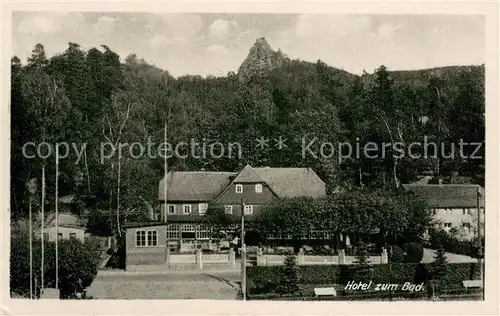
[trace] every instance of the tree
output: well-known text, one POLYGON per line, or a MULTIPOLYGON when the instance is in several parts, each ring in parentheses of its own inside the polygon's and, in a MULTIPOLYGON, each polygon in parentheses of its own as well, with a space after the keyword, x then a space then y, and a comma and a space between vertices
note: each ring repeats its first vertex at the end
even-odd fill
POLYGON ((308 238, 308 233, 312 223, 312 219, 311 214, 314 214, 314 200, 311 198, 293 198, 280 200, 263 210, 257 219, 259 229, 263 235, 273 234, 284 237, 288 236, 291 237, 294 247, 294 252, 298 252, 304 237, 308 238))
POLYGON ((357 281, 366 281, 370 279, 371 268, 369 265, 368 251, 366 246, 363 242, 358 245, 356 251, 354 271, 354 279, 357 281))
POLYGON ((420 263, 423 257, 423 254, 424 250, 422 245, 415 243, 409 243, 404 246, 405 252, 405 254, 404 261, 408 263, 420 263))
MULTIPOLYGON (((84 293, 86 288, 91 284, 97 274, 98 266, 100 258, 100 252, 97 245, 90 243, 83 243, 77 239, 59 240, 59 286, 61 298, 74 298, 84 293)), ((13 232, 11 240, 10 269, 10 287, 12 292, 29 297, 29 272, 30 268, 29 251, 29 241, 28 232, 24 230, 18 230, 13 232)), ((55 250, 54 243, 46 241, 44 250, 45 254, 44 275, 46 287, 55 287, 55 250)), ((33 239, 33 278, 40 281, 40 261, 41 241, 38 237, 33 239)), ((40 282, 38 282, 38 288, 34 289, 38 296, 40 293, 40 282)))
POLYGON ((48 59, 47 59, 44 47, 42 44, 38 43, 39 44, 36 44, 32 51, 32 53, 30 57, 28 57, 28 67, 30 68, 34 68, 41 69, 48 65, 49 63, 48 59))
POLYGON ((431 266, 431 272, 433 284, 437 286, 441 291, 446 284, 446 276, 448 272, 447 258, 446 257, 444 248, 442 246, 438 248, 435 256, 435 260, 431 266))
MULTIPOLYGON (((88 286, 90 286, 97 274, 100 257, 99 249, 96 244, 88 243, 82 243, 79 239, 59 240, 59 286, 61 294, 61 298, 75 298, 79 294, 83 294, 88 286)), ((48 272, 50 276, 55 268, 53 267, 48 272)), ((50 281, 47 283, 50 285, 50 281)))
POLYGON ((390 258, 391 263, 403 263, 404 261, 404 256, 405 256, 404 252, 399 246, 393 245, 392 247, 391 245, 390 258))
POLYGON ((230 225, 234 222, 230 216, 224 210, 223 206, 219 205, 209 205, 208 209, 203 217, 203 220, 208 227, 210 228, 211 232, 211 238, 218 240, 226 238, 230 238, 226 232, 230 225))
POLYGON ((300 270, 296 262, 296 257, 293 255, 287 255, 285 258, 283 267, 281 267, 281 276, 280 274, 277 290, 278 293, 283 294, 292 294, 296 293, 299 289, 300 274, 300 270))

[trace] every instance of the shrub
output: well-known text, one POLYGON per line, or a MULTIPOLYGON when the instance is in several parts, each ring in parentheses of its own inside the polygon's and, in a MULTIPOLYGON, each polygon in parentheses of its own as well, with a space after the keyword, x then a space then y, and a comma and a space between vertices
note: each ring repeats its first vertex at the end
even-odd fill
POLYGON ((415 243, 409 243, 404 246, 405 252, 404 261, 408 263, 420 263, 423 257, 423 254, 424 250, 422 245, 415 243))
MULTIPOLYGON (((72 239, 68 240, 59 240, 58 248, 59 254, 59 286, 61 298, 76 298, 84 292, 86 287, 90 285, 97 274, 98 265, 100 260, 100 252, 97 244, 91 243, 83 243, 77 239, 72 239)), ((10 285, 12 291, 21 294, 29 293, 29 263, 29 243, 27 234, 22 233, 19 235, 13 235, 11 244, 10 267, 10 285)), ((44 276, 46 287, 55 287, 55 244, 52 242, 44 242, 45 249, 44 276)), ((37 238, 33 238, 33 268, 34 278, 40 280, 41 261, 40 263, 41 240, 37 238)), ((37 288, 34 292, 39 293, 41 289, 37 288)))
MULTIPOLYGON (((422 283, 429 279, 429 271, 433 270, 431 264, 398 263, 400 264, 379 264, 371 266, 373 273, 371 276, 373 283, 397 283, 402 284, 406 282, 422 283)), ((355 273, 355 265, 305 265, 300 267, 300 275, 299 284, 345 284, 354 279, 355 273)), ((262 293, 275 293, 276 285, 281 276, 281 267, 273 266, 258 266, 247 268, 247 278, 252 280, 255 284, 255 288, 253 294, 262 293)), ((477 263, 456 263, 448 265, 448 269, 445 280, 447 288, 461 288, 463 280, 478 279, 478 276, 474 274, 478 267, 477 263)))
POLYGON ((283 294, 291 294, 296 293, 299 289, 299 282, 300 278, 299 273, 299 268, 296 263, 296 257, 292 255, 285 256, 284 267, 281 267, 281 275, 278 281, 278 285, 277 292, 283 294))
POLYGON ((403 250, 398 246, 395 245, 391 247, 390 254, 390 259, 391 263, 403 263, 405 255, 403 250))
POLYGON ((369 265, 368 255, 368 251, 365 244, 361 243, 357 249, 357 253, 355 259, 355 266, 353 267, 354 271, 354 280, 357 281, 365 281, 369 280, 370 276, 370 271, 371 267, 369 265))

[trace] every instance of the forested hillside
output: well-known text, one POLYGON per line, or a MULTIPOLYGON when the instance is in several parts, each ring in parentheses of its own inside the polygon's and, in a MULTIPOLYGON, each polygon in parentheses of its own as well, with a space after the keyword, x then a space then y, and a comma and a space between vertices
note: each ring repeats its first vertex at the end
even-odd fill
MULTIPOLYGON (((102 158, 102 143, 142 143, 147 149, 148 139, 157 145, 163 141, 166 123, 168 143, 193 140, 241 143, 243 154, 241 158, 172 158, 168 160, 169 169, 184 170, 237 170, 243 165, 284 167, 305 166, 313 168, 328 185, 328 189, 362 186, 368 190, 413 181, 420 174, 429 173, 445 178, 457 173, 479 183, 484 182, 484 145, 476 155, 483 155, 482 159, 462 159, 456 149, 455 157, 435 159, 392 158, 393 148, 385 158, 370 159, 361 157, 346 158, 339 165, 338 154, 331 157, 301 157, 303 139, 319 139, 312 148, 318 149, 320 141, 358 143, 363 144, 369 141, 407 144, 423 141, 423 137, 444 144, 464 142, 484 142, 484 66, 450 67, 427 70, 392 72, 381 65, 373 74, 355 75, 330 67, 321 61, 311 62, 290 59, 280 53, 267 70, 254 58, 269 57, 267 53, 248 58, 258 69, 258 75, 252 75, 252 66, 239 68, 245 75, 230 73, 224 77, 185 76, 176 78, 131 54, 121 63, 118 55, 105 46, 84 51, 77 43, 69 43, 67 50, 51 58, 46 58, 43 45, 36 45, 27 63, 12 57, 11 124, 11 205, 14 218, 26 213, 29 196, 26 185, 30 179, 37 179, 38 189, 33 202, 35 207, 40 204, 41 165, 45 166, 48 210, 54 202, 55 178, 55 158, 51 156, 44 160, 23 158, 22 148, 26 142, 63 142, 87 145, 80 160, 74 150, 59 164, 59 195, 76 194, 82 207, 114 213, 128 214, 129 219, 147 213, 148 208, 157 206, 157 184, 164 174, 164 161, 156 152, 154 158, 146 153, 137 159, 129 156, 128 151, 121 157, 102 158), (256 137, 272 138, 287 138, 287 147, 276 151, 271 140, 270 147, 264 150, 256 150, 256 137)), ((463 150, 470 155, 475 148, 470 146, 463 150)), ((451 146, 444 146, 444 150, 448 155, 451 146)))

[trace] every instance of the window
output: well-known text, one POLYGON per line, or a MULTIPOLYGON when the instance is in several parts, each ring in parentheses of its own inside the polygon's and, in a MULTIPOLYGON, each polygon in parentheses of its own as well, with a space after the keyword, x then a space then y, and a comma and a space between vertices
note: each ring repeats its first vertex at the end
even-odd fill
POLYGON ((206 203, 199 203, 199 213, 200 215, 204 215, 205 214, 208 207, 208 204, 206 203))
POLYGON ((181 235, 182 239, 195 239, 196 236, 195 233, 196 230, 194 225, 188 224, 184 224, 181 226, 182 232, 181 230, 181 235))
POLYGON ((469 230, 471 226, 470 223, 462 223, 462 228, 469 230))
POLYGON ((149 230, 151 231, 147 231, 147 245, 150 246, 157 246, 158 244, 158 240, 157 231, 155 230, 149 230))
POLYGON ((320 230, 311 230, 309 233, 310 240, 311 239, 327 239, 329 238, 329 234, 328 231, 320 230))
POLYGON ((452 224, 450 223, 444 223, 444 227, 447 228, 451 228, 452 224))
POLYGON ((465 209, 463 209, 463 215, 466 215, 467 214, 467 210, 465 209))
POLYGON ((243 185, 239 184, 236 184, 235 189, 237 194, 238 193, 242 193, 243 191, 243 185))
POLYGON ((258 193, 262 193, 262 185, 260 184, 256 184, 255 187, 255 192, 258 193))
POLYGON ((179 239, 180 233, 180 225, 178 224, 169 224, 167 227, 167 239, 179 239))
POLYGON ((433 211, 433 215, 436 215, 437 214, 437 210, 435 208, 433 211))
POLYGON ((186 214, 191 214, 191 205, 187 204, 185 205, 183 205, 183 213, 186 214))
POLYGON ((231 205, 225 205, 224 207, 226 215, 227 214, 232 214, 233 212, 233 206, 231 205))
POLYGON ((76 239, 76 233, 70 233, 69 236, 70 239, 76 239))
POLYGON ((58 238, 63 238, 63 234, 62 233, 58 233, 58 238))
POLYGON ((45 241, 49 241, 49 234, 47 233, 43 233, 43 240, 45 241))
POLYGON ((168 205, 168 214, 175 214, 175 205, 168 205))
POLYGON ((195 232, 195 226, 191 224, 183 224, 181 227, 183 232, 195 232))
POLYGON ((253 205, 245 205, 244 208, 244 214, 253 214, 253 205))
POLYGON ((144 230, 139 230, 137 231, 136 232, 136 247, 139 247, 146 246, 146 231, 144 230))
POLYGON ((197 230, 196 233, 196 239, 210 239, 210 228, 206 226, 202 225, 199 225, 197 230))
POLYGON ((137 230, 136 233, 136 247, 143 247, 150 246, 148 247, 157 246, 158 244, 158 234, 156 230, 137 230))

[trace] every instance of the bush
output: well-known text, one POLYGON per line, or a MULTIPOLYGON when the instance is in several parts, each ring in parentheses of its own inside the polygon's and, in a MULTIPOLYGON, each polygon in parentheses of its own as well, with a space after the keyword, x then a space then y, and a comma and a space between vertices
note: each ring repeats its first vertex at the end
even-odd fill
POLYGON ((281 274, 278 280, 278 285, 277 292, 281 294, 291 294, 296 293, 299 289, 299 282, 300 278, 299 273, 299 268, 296 263, 296 257, 292 255, 287 255, 284 261, 284 265, 281 269, 281 274))
MULTIPOLYGON (((77 239, 72 239, 68 240, 59 240, 58 248, 59 254, 59 286, 61 298, 76 298, 84 292, 86 288, 91 284, 97 274, 98 266, 100 259, 100 253, 98 245, 93 243, 83 243, 77 239)), ((21 234, 12 234, 10 261, 10 283, 11 291, 21 294, 29 294, 29 272, 30 268, 29 253, 29 241, 27 233, 21 232, 21 234)), ((44 245, 45 260, 44 265, 44 278, 46 288, 55 287, 55 244, 52 242, 45 242, 44 245)), ((40 281, 41 259, 41 240, 37 238, 33 238, 33 277, 40 281)), ((38 288, 33 290, 38 294, 41 290, 38 288)))
MULTIPOLYGON (((428 271, 431 271, 431 264, 399 263, 401 264, 386 264, 372 265, 373 270, 372 279, 373 283, 397 283, 401 284, 408 282, 422 283, 429 278, 428 271)), ((346 284, 353 279, 355 271, 355 265, 305 265, 300 267, 300 277, 299 284, 346 284)), ((279 280, 281 275, 279 266, 258 266, 247 268, 247 278, 252 280, 255 284, 255 288, 252 294, 263 293, 275 293, 277 280, 279 280)), ((455 264, 448 264, 448 272, 446 275, 446 286, 449 288, 461 288, 463 280, 478 279, 478 276, 474 274, 478 267, 477 263, 457 263, 455 264)))
MULTIPOLYGON (((446 252, 466 255, 474 258, 478 258, 478 250, 477 241, 469 240, 460 240, 443 230, 437 229, 439 230, 431 230, 429 236, 430 234, 429 246, 434 249, 438 249, 442 246, 446 252)), ((482 244, 484 249, 484 238, 482 238, 482 244)))
POLYGON ((409 243, 404 246, 405 251, 404 262, 411 263, 420 263, 423 257, 424 250, 422 245, 415 243, 409 243))
POLYGON ((390 246, 392 247, 390 255, 390 259, 391 263, 403 263, 405 255, 404 252, 399 246, 395 245, 394 246, 390 246))

